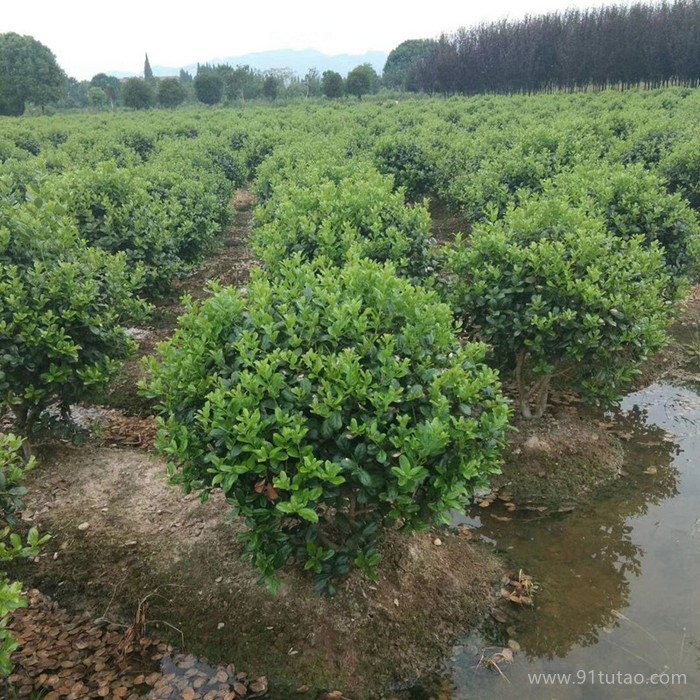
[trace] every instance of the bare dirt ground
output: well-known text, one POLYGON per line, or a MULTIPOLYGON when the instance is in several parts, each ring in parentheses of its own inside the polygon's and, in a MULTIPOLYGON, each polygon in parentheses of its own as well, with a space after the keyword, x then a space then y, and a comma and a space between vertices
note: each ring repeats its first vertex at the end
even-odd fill
POLYGON ((570 510, 586 501, 621 475, 624 453, 620 440, 589 418, 582 418, 574 408, 563 408, 538 420, 517 422, 518 432, 512 433, 501 475, 495 477, 492 482, 495 493, 500 494, 500 500, 509 501, 521 508, 535 509, 541 512, 570 510))
POLYGON ((439 244, 449 244, 453 242, 457 232, 466 235, 471 231, 471 225, 464 215, 451 209, 445 204, 436 199, 431 201, 430 206, 430 210, 432 225, 432 235, 439 244))

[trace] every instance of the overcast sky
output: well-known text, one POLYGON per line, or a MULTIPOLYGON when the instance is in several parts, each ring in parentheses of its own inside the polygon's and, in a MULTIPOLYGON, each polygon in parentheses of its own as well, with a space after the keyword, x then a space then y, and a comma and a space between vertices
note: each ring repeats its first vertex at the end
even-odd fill
POLYGON ((256 0, 230 1, 198 0, 184 4, 159 0, 123 0, 109 4, 94 0, 0 0, 0 31, 31 35, 51 49, 66 73, 79 79, 89 79, 97 72, 115 70, 139 72, 143 69, 144 52, 148 52, 151 64, 177 67, 227 56, 274 49, 317 49, 327 54, 362 53, 370 50, 389 51, 406 39, 431 37, 485 20, 512 18, 575 6, 580 7, 613 4, 612 0, 492 0, 472 4, 455 0, 431 0, 420 2, 401 0, 356 0, 341 4, 326 0, 256 0))

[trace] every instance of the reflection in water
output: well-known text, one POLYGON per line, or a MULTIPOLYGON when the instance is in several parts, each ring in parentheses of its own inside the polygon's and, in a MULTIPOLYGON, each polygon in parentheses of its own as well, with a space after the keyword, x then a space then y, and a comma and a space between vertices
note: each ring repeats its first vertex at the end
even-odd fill
MULTIPOLYGON (((508 636, 518 640, 523 652, 504 671, 511 683, 484 669, 475 670, 476 654, 489 641, 474 637, 466 639, 450 668, 453 690, 439 697, 460 698, 512 697, 555 698, 625 698, 700 697, 698 646, 700 628, 697 583, 700 578, 700 443, 697 426, 700 419, 700 397, 693 389, 659 384, 626 398, 621 412, 613 417, 619 435, 626 440, 625 476, 596 503, 575 513, 535 518, 523 513, 509 513, 496 504, 485 513, 481 508, 467 521, 511 556, 515 564, 534 576, 541 586, 534 609, 516 609, 508 623, 508 636), (585 684, 531 684, 528 673, 574 672, 578 670, 650 674, 666 670, 686 673, 686 683, 674 687, 585 684), (494 517, 512 517, 507 523, 494 517)), ((425 697, 439 696, 431 691, 425 697)))
POLYGON ((672 453, 678 451, 675 444, 664 440, 666 433, 658 427, 645 424, 643 411, 634 411, 617 421, 619 432, 627 436, 635 454, 634 459, 626 468, 627 476, 615 485, 612 492, 592 506, 567 516, 538 518, 518 517, 506 523, 495 520, 493 512, 481 517, 480 533, 498 542, 499 548, 510 550, 517 562, 527 561, 527 571, 535 576, 542 589, 537 596, 536 621, 556 620, 558 624, 532 624, 533 611, 522 611, 516 622, 517 639, 527 657, 564 657, 575 645, 589 645, 599 641, 599 630, 618 625, 617 612, 628 605, 630 590, 630 577, 641 575, 643 550, 641 545, 633 540, 630 518, 647 512, 650 504, 657 503, 677 493, 678 470, 672 464, 672 453), (654 477, 641 472, 650 466, 656 469, 654 477))

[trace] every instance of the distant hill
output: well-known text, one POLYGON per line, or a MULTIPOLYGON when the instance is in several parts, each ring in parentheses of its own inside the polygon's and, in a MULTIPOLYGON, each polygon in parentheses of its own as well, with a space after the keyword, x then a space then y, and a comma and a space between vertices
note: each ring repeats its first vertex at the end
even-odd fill
MULTIPOLYGON (((211 58, 200 63, 218 64, 226 63, 233 66, 238 65, 246 65, 262 71, 266 70, 287 68, 292 70, 302 78, 312 68, 317 68, 321 74, 327 70, 334 70, 344 76, 357 65, 364 63, 370 63, 381 76, 388 53, 379 51, 353 55, 349 54, 342 54, 331 56, 312 49, 302 50, 274 50, 220 58, 211 58)), ((180 67, 153 65, 152 69, 155 76, 178 76, 180 67)), ((135 74, 122 71, 112 71, 108 74, 120 77, 130 77, 135 74)), ((197 64, 192 64, 181 67, 194 74, 197 70, 197 64)))

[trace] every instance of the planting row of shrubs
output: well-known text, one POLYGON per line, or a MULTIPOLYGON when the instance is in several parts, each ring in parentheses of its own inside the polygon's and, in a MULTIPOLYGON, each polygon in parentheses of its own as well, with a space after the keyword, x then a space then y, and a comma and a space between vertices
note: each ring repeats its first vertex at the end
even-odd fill
MULTIPOLYGON (((71 138, 50 140, 37 149, 37 155, 5 160, 0 180, 0 401, 15 414, 17 431, 29 438, 38 419, 53 405, 65 415, 70 405, 97 393, 115 376, 122 362, 135 347, 125 334, 125 324, 143 321, 150 307, 144 300, 169 291, 172 281, 205 256, 228 219, 231 193, 248 178, 245 154, 221 148, 222 138, 185 136, 180 144, 171 136, 147 138, 133 133, 115 143, 133 154, 122 162, 119 158, 100 162, 91 150, 82 151, 71 138)), ((107 137, 94 138, 103 148, 102 153, 109 152, 107 137)))
POLYGON ((246 293, 214 287, 210 300, 190 306, 172 340, 160 348, 146 390, 162 412, 159 445, 169 459, 172 480, 205 496, 219 487, 250 527, 244 538, 248 554, 273 586, 280 566, 293 557, 313 572, 319 589, 334 590, 335 580, 355 567, 375 575, 381 529, 392 526, 410 529, 447 521, 450 509, 462 507, 498 466, 509 414, 497 374, 514 379, 522 416, 542 415, 553 382, 564 382, 596 400, 612 401, 645 359, 663 345, 675 303, 697 274, 699 228, 692 206, 692 153, 688 156, 685 98, 670 90, 668 106, 658 94, 645 106, 637 95, 615 106, 610 96, 491 99, 354 106, 354 121, 336 107, 254 111, 245 129, 226 123, 235 113, 212 113, 210 124, 188 112, 166 123, 119 130, 113 142, 94 131, 44 134, 34 146, 20 134, 0 147, 9 174, 1 180, 8 196, 0 228, 6 294, 0 299, 3 403, 12 406, 24 431, 50 402, 70 403, 106 380, 129 348, 120 324, 145 310, 133 295, 163 291, 176 274, 203 255, 224 217, 231 188, 253 173, 259 201, 251 243, 266 267, 254 275, 246 293), (432 245, 425 193, 436 193, 468 215, 474 230, 443 252, 432 245), (640 113, 674 113, 660 137, 642 128, 640 113), (68 164, 87 142, 95 149, 68 164), (34 286, 43 291, 36 299, 26 291, 34 286), (19 236, 36 239, 25 249, 19 236), (60 255, 44 253, 59 244, 60 255))
POLYGON ((564 382, 594 401, 613 402, 644 360, 664 345, 674 306, 697 273, 699 230, 696 215, 679 196, 667 193, 663 179, 638 164, 603 164, 598 170, 569 154, 566 167, 554 167, 561 145, 543 144, 548 158, 528 160, 525 151, 504 149, 492 175, 504 197, 484 193, 483 221, 439 256, 432 245, 427 205, 404 202, 432 189, 423 178, 436 178, 437 169, 420 163, 423 151, 404 139, 396 147, 386 138, 371 152, 299 138, 271 155, 259 170, 256 188, 260 196, 251 243, 265 267, 254 275, 245 295, 233 289, 214 289, 209 301, 191 305, 174 338, 159 349, 147 392, 160 403, 159 447, 168 458, 171 480, 204 496, 219 488, 250 528, 243 536, 248 554, 270 585, 278 585, 277 571, 292 558, 313 572, 318 589, 334 591, 336 579, 356 567, 373 578, 379 560, 378 543, 384 527, 415 529, 449 521, 450 510, 462 508, 498 467, 509 415, 496 369, 515 380, 517 405, 525 419, 543 415, 552 383, 564 382), (507 162, 520 173, 534 164, 527 178, 504 179, 502 165, 507 162))
MULTIPOLYGON (((150 310, 144 299, 167 291, 174 278, 205 256, 228 217, 231 192, 248 178, 247 158, 231 145, 223 149, 220 139, 208 137, 197 143, 191 134, 185 144, 170 136, 157 140, 134 132, 117 139, 102 135, 93 143, 70 140, 68 133, 49 132, 45 141, 34 135, 15 136, 15 149, 0 141, 0 358, 0 408, 13 412, 15 428, 25 439, 0 434, 0 563, 36 555, 45 541, 33 527, 22 541, 12 515, 23 507, 23 477, 35 465, 30 442, 37 422, 53 407, 66 417, 72 404, 95 395, 109 383, 136 345, 126 336, 125 325, 143 320, 150 310)), ((10 655, 17 646, 6 628, 7 614, 25 605, 20 583, 12 583, 0 571, 0 677, 11 673, 10 655)))

